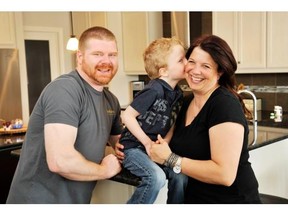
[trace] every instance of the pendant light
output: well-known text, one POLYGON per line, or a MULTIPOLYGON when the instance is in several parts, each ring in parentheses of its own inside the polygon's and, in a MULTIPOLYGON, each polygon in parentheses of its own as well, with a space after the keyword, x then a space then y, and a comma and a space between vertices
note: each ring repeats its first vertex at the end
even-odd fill
POLYGON ((75 51, 78 49, 78 40, 74 34, 73 27, 73 19, 72 12, 70 12, 71 26, 72 33, 70 38, 67 43, 66 49, 68 50, 75 51))

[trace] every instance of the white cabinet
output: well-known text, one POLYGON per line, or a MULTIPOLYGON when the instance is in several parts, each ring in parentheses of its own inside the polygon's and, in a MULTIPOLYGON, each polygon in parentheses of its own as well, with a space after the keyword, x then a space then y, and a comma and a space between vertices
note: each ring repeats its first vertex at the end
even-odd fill
POLYGON ((12 12, 0 12, 0 48, 14 48, 16 47, 15 32, 15 22, 14 13, 12 12))
POLYGON ((266 14, 262 12, 214 12, 213 15, 213 34, 217 35, 224 39, 228 43, 232 50, 238 64, 238 68, 237 72, 249 72, 253 69, 265 69, 266 65, 266 14))
POLYGON ((280 72, 288 72, 288 30, 287 26, 288 20, 288 12, 215 12, 213 15, 213 34, 217 35, 226 40, 231 47, 236 59, 238 63, 238 68, 237 73, 247 73, 280 72))
MULTIPOLYGON (((125 74, 130 75, 137 75, 142 74, 147 75, 144 68, 143 57, 143 53, 148 44, 154 40, 163 36, 162 23, 162 12, 121 12, 120 30, 122 35, 122 41, 118 41, 119 48, 123 49, 123 67, 125 74)), ((73 12, 74 24, 74 32, 78 38, 82 32, 86 29, 92 26, 98 25, 106 27, 109 27, 109 19, 111 23, 116 12, 109 12, 73 12)))
POLYGON ((122 12, 122 29, 123 55, 124 71, 129 75, 133 75, 146 74, 144 67, 143 58, 143 53, 148 44, 154 40, 163 36, 162 23, 162 12, 122 12))
POLYGON ((271 69, 275 69, 280 72, 287 72, 288 70, 288 12, 268 12, 267 15, 267 54, 268 52, 267 61, 267 68, 271 69))
POLYGON ((107 13, 105 12, 72 12, 73 20, 73 24, 74 33, 79 40, 80 35, 81 37, 82 32, 90 27, 95 26, 100 26, 107 27, 107 13))

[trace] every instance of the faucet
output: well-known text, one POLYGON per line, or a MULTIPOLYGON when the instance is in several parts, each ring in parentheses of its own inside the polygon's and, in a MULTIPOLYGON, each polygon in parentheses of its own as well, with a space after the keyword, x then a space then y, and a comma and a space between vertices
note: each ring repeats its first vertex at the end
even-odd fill
POLYGON ((244 89, 245 90, 240 90, 239 89, 238 94, 248 94, 252 97, 253 101, 253 121, 252 119, 253 127, 253 141, 248 145, 254 145, 256 143, 257 139, 257 121, 258 123, 257 114, 257 101, 256 97, 254 93, 248 90, 244 89))

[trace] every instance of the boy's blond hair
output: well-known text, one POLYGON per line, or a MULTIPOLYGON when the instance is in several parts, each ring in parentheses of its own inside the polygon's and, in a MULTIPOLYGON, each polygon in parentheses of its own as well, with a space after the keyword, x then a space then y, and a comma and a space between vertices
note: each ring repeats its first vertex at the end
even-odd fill
POLYGON ((160 76, 159 72, 160 68, 164 68, 167 67, 167 59, 171 52, 173 47, 177 45, 181 45, 184 48, 182 41, 175 37, 171 37, 173 38, 161 38, 157 39, 150 43, 150 44, 145 50, 143 54, 144 64, 145 69, 150 79, 154 79, 160 77, 160 76))

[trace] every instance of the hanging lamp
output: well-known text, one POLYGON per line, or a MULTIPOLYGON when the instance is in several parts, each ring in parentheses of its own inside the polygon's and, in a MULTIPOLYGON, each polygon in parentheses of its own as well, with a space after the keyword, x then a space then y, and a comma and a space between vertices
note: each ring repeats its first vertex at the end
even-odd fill
POLYGON ((78 40, 74 34, 73 27, 73 19, 72 12, 70 12, 71 26, 72 33, 69 40, 68 40, 66 48, 67 50, 76 51, 78 48, 78 40))

